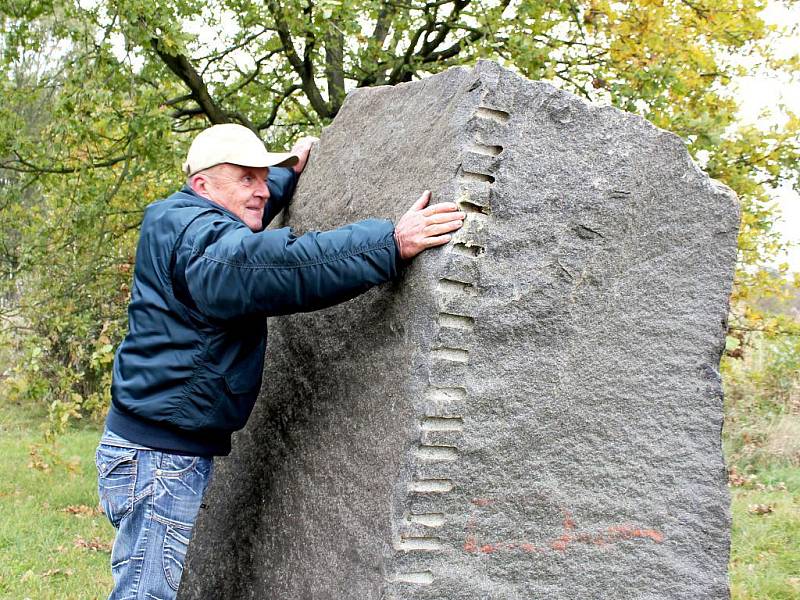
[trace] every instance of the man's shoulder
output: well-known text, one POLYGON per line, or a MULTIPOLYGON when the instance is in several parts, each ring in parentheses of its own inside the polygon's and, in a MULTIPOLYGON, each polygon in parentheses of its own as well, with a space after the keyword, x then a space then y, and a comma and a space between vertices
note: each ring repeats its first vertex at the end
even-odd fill
POLYGON ((181 190, 163 199, 152 203, 146 207, 142 227, 143 231, 153 229, 163 232, 165 230, 180 230, 199 217, 207 215, 213 218, 221 218, 226 219, 225 211, 213 203, 199 196, 181 190))
POLYGON ((206 199, 183 190, 179 190, 167 197, 156 201, 147 206, 146 210, 146 214, 158 215, 169 214, 174 215, 187 214, 200 211, 212 210, 216 207, 206 199))

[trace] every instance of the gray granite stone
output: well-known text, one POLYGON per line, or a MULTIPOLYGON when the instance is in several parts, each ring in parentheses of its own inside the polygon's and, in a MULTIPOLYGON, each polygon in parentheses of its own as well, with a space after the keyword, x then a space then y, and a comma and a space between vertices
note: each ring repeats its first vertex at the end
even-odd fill
POLYGON ((286 223, 298 230, 323 229, 374 216, 396 219, 426 187, 437 201, 455 200, 470 214, 453 243, 418 257, 401 279, 329 310, 272 320, 261 400, 229 458, 220 461, 191 546, 180 598, 325 599, 728 599, 729 502, 721 447, 722 401, 718 371, 736 251, 738 209, 734 193, 705 176, 691 161, 680 139, 633 115, 588 103, 544 83, 528 81, 486 61, 471 69, 457 68, 407 85, 355 90, 323 137, 302 179, 286 223))

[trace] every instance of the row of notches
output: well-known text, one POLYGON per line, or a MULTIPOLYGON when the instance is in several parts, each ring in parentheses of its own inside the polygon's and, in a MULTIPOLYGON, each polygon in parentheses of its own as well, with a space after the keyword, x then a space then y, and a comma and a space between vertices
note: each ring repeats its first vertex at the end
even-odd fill
MULTIPOLYGON (((510 115, 503 111, 479 106, 474 116, 475 140, 464 149, 459 176, 459 195, 457 202, 466 215, 465 223, 446 250, 448 254, 443 275, 437 283, 439 334, 431 351, 431 376, 425 399, 430 412, 420 420, 420 440, 415 449, 416 476, 408 485, 410 511, 406 515, 395 550, 408 553, 430 553, 445 550, 445 544, 437 532, 446 525, 446 513, 436 509, 439 500, 455 488, 454 480, 448 476, 459 457, 459 446, 464 427, 463 413, 468 399, 466 382, 479 299, 478 277, 480 260, 486 252, 489 230, 491 185, 495 182, 502 146, 498 143, 510 115)), ((431 585, 436 578, 430 569, 395 574, 394 582, 418 585, 431 585)))

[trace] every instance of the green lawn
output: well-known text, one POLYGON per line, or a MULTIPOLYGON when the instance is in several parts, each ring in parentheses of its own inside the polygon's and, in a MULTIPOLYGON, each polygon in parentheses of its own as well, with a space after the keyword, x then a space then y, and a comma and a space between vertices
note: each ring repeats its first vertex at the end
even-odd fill
POLYGON ((732 597, 737 600, 800 600, 800 468, 784 466, 770 466, 755 474, 755 478, 742 485, 732 488, 733 502, 733 522, 731 564, 731 577, 732 597))
MULTIPOLYGON (((56 452, 46 450, 39 427, 45 416, 17 406, 0 405, 0 598, 19 600, 77 599, 82 600, 106 598, 111 584, 109 560, 113 529, 97 508, 95 468, 93 462, 94 449, 100 434, 99 429, 89 425, 71 430, 59 437, 56 452)), ((731 570, 732 597, 736 600, 779 600, 800 599, 800 468, 770 465, 744 479, 732 488, 734 525, 731 570)))
POLYGON ((71 430, 59 438, 55 453, 46 450, 38 424, 44 421, 43 415, 5 404, 0 407, 0 598, 19 600, 79 599, 84 600, 106 598, 111 586, 109 560, 113 529, 106 519, 97 509, 96 476, 93 462, 94 450, 100 433, 96 426, 71 430))

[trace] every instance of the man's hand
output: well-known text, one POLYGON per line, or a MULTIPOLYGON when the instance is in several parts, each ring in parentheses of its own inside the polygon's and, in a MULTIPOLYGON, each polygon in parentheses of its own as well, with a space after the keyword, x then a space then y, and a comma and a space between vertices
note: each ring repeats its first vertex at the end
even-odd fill
POLYGON ((441 203, 431 206, 427 206, 431 197, 430 191, 425 191, 421 197, 413 203, 410 209, 401 217, 396 226, 394 235, 401 257, 405 260, 411 259, 425 249, 445 244, 450 241, 451 237, 450 233, 460 228, 466 215, 462 212, 458 212, 456 203, 449 202, 441 203))
POLYGON ((311 136, 300 138, 294 145, 291 150, 291 153, 297 155, 299 159, 298 163, 292 167, 296 174, 301 174, 305 167, 308 159, 309 154, 314 143, 319 142, 318 138, 311 136))

